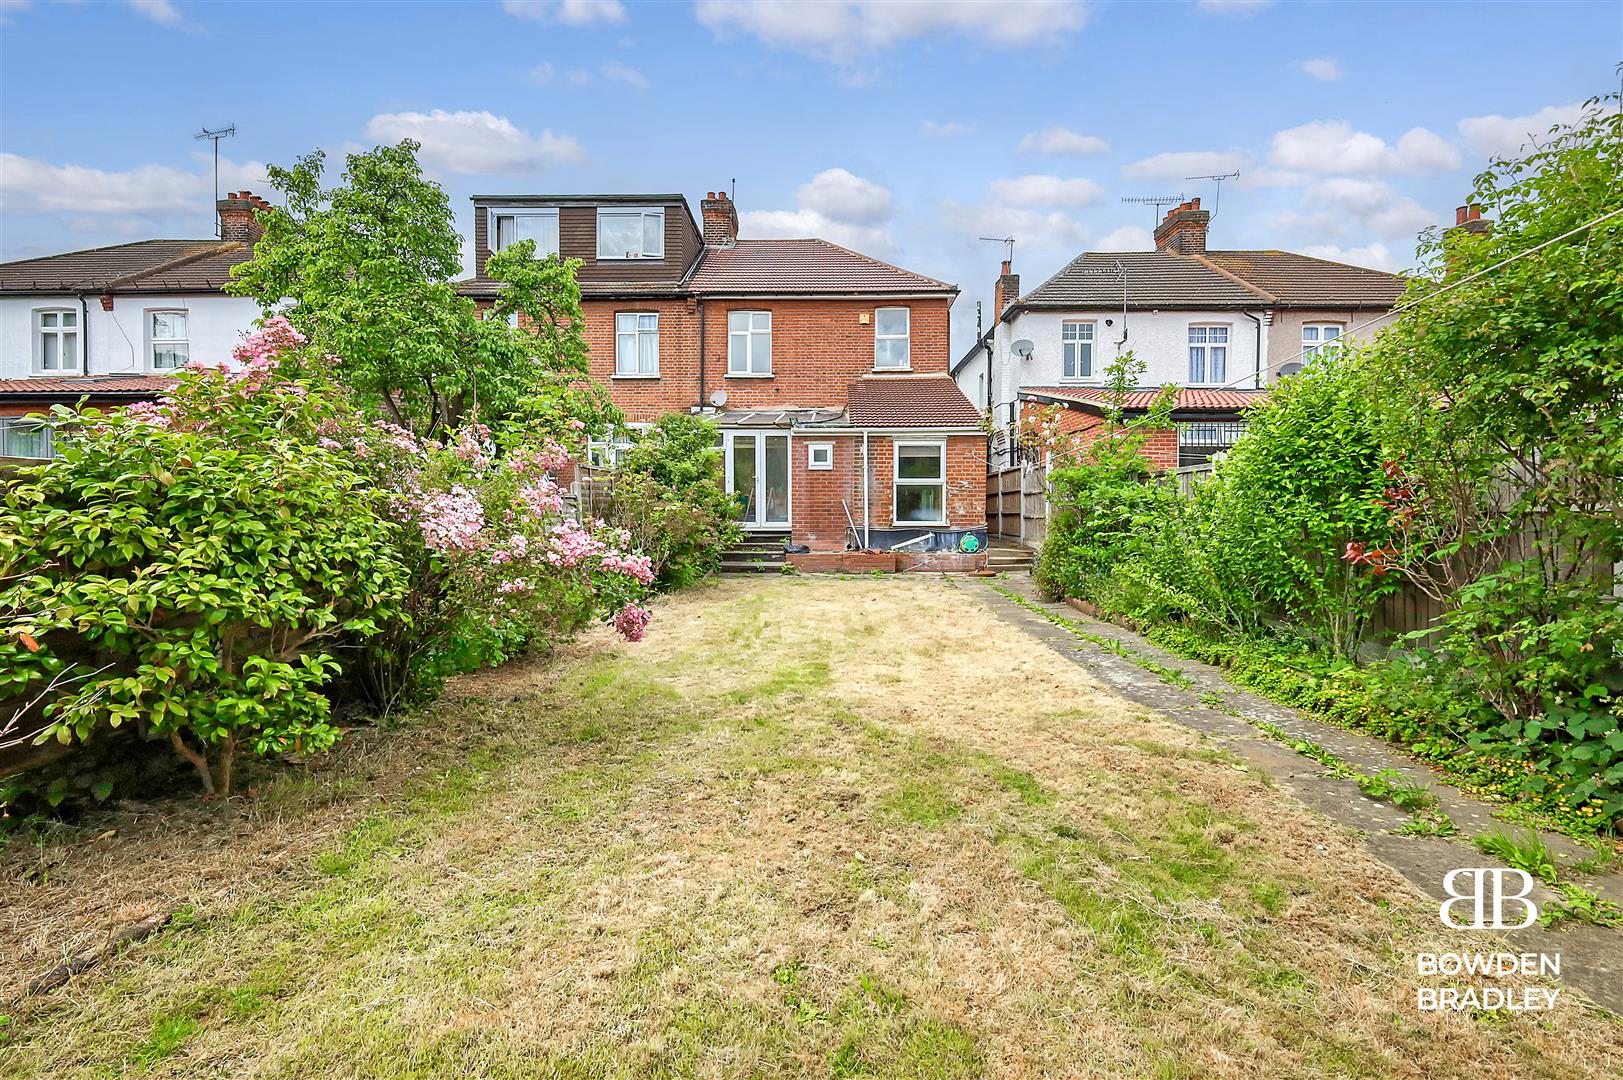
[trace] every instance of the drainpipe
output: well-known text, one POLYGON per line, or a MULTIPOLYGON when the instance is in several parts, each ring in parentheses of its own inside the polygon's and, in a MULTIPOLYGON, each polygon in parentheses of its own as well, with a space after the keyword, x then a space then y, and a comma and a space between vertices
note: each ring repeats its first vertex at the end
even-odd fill
POLYGON ((698 300, 698 370, 699 374, 698 389, 698 407, 701 414, 708 403, 705 394, 706 371, 705 364, 705 351, 706 337, 705 333, 706 317, 704 301, 701 296, 698 300))
POLYGON ((862 451, 863 461, 863 547, 866 551, 870 546, 870 521, 869 498, 870 478, 871 474, 869 456, 869 433, 864 430, 862 451))
POLYGON ((1242 310, 1240 313, 1253 321, 1255 325, 1255 388, 1262 389, 1262 319, 1248 311, 1242 310))
POLYGON ((87 376, 91 375, 89 362, 90 350, 89 321, 87 300, 85 293, 79 293, 78 298, 81 305, 81 315, 80 324, 81 374, 87 376))

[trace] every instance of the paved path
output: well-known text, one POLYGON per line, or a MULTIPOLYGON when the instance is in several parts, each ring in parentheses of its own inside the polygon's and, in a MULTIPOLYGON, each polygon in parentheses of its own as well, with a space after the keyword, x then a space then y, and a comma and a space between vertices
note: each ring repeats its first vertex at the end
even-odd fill
MULTIPOLYGON (((1454 868, 1496 864, 1470 844, 1471 836, 1507 828, 1493 816, 1493 807, 1436 780, 1429 771, 1382 740, 1337 727, 1233 685, 1218 668, 1177 656, 1153 645, 1135 632, 1090 618, 1071 606, 1043 601, 1029 577, 1012 576, 991 581, 967 579, 964 587, 983 600, 994 612, 1084 668, 1118 694, 1198 731, 1276 780, 1284 789, 1337 823, 1358 831, 1367 849, 1427 893, 1443 900, 1442 875, 1454 868), (1410 782, 1427 785, 1460 831, 1455 839, 1397 835, 1395 831, 1411 818, 1392 804, 1366 797, 1352 780, 1328 776, 1320 764, 1263 734, 1248 720, 1273 724, 1294 738, 1316 742, 1365 774, 1393 769, 1410 782), (997 591, 1000 587, 1049 614, 1062 616, 1094 636, 1119 643, 1139 657, 1183 674, 1190 686, 1173 685, 1145 667, 1053 623, 997 591), (1207 706, 1215 693, 1229 711, 1207 706)), ((1568 921, 1556 929, 1533 928, 1504 935, 1516 950, 1561 954, 1563 980, 1614 1011, 1623 1012, 1623 932, 1568 921)), ((1580 882, 1613 899, 1623 898, 1623 877, 1587 877, 1580 882)), ((1582 856, 1583 849, 1566 837, 1545 833, 1546 842, 1569 861, 1582 856)), ((1541 886, 1534 896, 1545 902, 1555 895, 1541 886)))

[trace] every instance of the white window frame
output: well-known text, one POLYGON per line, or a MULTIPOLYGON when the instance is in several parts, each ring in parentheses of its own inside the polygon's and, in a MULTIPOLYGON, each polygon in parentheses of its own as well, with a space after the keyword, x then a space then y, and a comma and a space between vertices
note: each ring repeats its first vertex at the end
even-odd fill
POLYGON ((1323 350, 1339 348, 1344 340, 1346 329, 1345 324, 1329 322, 1303 323, 1301 334, 1301 350, 1299 360, 1304 364, 1323 350), (1326 339, 1323 331, 1332 329, 1336 332, 1334 337, 1326 339), (1310 330, 1315 331, 1315 337, 1311 342, 1307 336, 1310 330))
POLYGON ((772 359, 772 314, 770 310, 748 309, 728 310, 728 378, 773 378, 772 359), (742 368, 737 365, 733 347, 740 339, 743 345, 742 368), (734 329, 734 318, 742 315, 746 321, 743 329, 734 329), (756 355, 764 334, 764 357, 756 355), (764 328, 757 325, 757 319, 764 319, 764 328))
POLYGON ((600 261, 619 261, 645 259, 664 259, 665 207, 626 207, 614 206, 597 208, 596 258, 600 261), (639 216, 641 220, 642 245, 639 252, 604 252, 603 220, 609 217, 626 217, 639 216), (654 233, 658 243, 649 244, 649 222, 651 218, 659 221, 654 233))
POLYGON ((34 374, 49 376, 78 375, 83 373, 85 361, 84 354, 83 312, 78 307, 43 307, 33 309, 31 313, 31 334, 34 374), (47 336, 56 337, 58 366, 54 368, 45 368, 44 363, 44 342, 47 336), (73 336, 76 362, 73 367, 61 367, 61 360, 64 355, 63 337, 73 336), (42 318, 47 315, 57 316, 57 324, 53 327, 45 327, 42 318), (71 315, 75 325, 70 329, 61 325, 61 315, 71 315))
POLYGON ((807 444, 807 470, 812 471, 831 471, 833 467, 833 443, 827 442, 812 442, 807 444))
POLYGON ((493 254, 502 250, 500 222, 502 218, 533 217, 551 219, 554 242, 550 250, 546 249, 538 242, 535 255, 537 259, 550 255, 557 256, 561 254, 560 215, 559 209, 555 207, 494 207, 488 209, 487 238, 489 249, 493 254))
POLYGON ((628 422, 606 433, 606 437, 588 438, 586 461, 587 466, 593 468, 613 468, 617 466, 627 450, 633 447, 644 432, 653 425, 646 422, 628 422))
POLYGON ((1187 328, 1187 344, 1190 367, 1188 381, 1183 385, 1194 386, 1221 386, 1227 384, 1226 371, 1229 354, 1234 344, 1233 323, 1190 323, 1187 328), (1212 350, 1218 348, 1223 350, 1223 371, 1214 376, 1212 368, 1212 350), (1202 379, 1193 378, 1193 349, 1201 349, 1202 357, 1201 361, 1202 379), (1221 342, 1210 341, 1210 332, 1214 330, 1221 330, 1225 336, 1221 342), (1192 339, 1196 330, 1206 331, 1203 339, 1197 342, 1192 339))
POLYGON ((619 311, 614 314, 615 365, 614 378, 622 379, 659 378, 659 323, 658 312, 640 311, 619 311), (643 336, 651 336, 653 340, 653 366, 651 370, 644 370, 641 365, 643 336), (626 364, 622 351, 623 339, 632 338, 630 365, 626 364), (630 329, 622 329, 621 319, 632 319, 630 329), (642 326, 643 318, 653 318, 653 327, 642 326))
POLYGON ((1097 337, 1097 320, 1087 319, 1064 319, 1061 324, 1061 369, 1060 376, 1062 382, 1083 382, 1095 380, 1094 349, 1097 337), (1071 346, 1076 346, 1079 360, 1082 346, 1087 346, 1087 370, 1068 374, 1066 369, 1069 361, 1067 354, 1071 346), (1074 328, 1078 331, 1079 337, 1067 338, 1067 332, 1074 328), (1087 327, 1087 337, 1080 336, 1080 330, 1087 327))
POLYGON ((45 418, 34 416, 8 416, 0 418, 0 457, 14 457, 29 460, 50 460, 56 456, 54 426, 45 418), (44 431, 43 447, 46 452, 42 455, 24 454, 15 453, 18 448, 12 441, 12 433, 20 428, 44 431))
POLYGON ((145 362, 147 371, 158 373, 178 371, 190 360, 189 349, 189 310, 184 308, 151 308, 144 311, 145 362), (160 338, 156 336, 154 322, 159 315, 178 316, 185 321, 185 336, 180 338, 160 338), (160 343, 167 344, 179 344, 186 347, 186 357, 177 365, 168 367, 160 366, 156 363, 155 346, 160 343))
POLYGON ((906 306, 888 306, 874 309, 874 371, 911 371, 911 344, 910 340, 911 322, 911 308, 906 306), (880 341, 903 341, 905 349, 905 362, 899 365, 880 365, 880 341), (881 313, 901 311, 904 318, 904 327, 902 334, 880 334, 881 313))
POLYGON ((947 526, 948 506, 947 477, 948 467, 946 439, 916 438, 898 438, 893 440, 892 481, 892 513, 893 527, 947 526), (935 487, 940 489, 941 518, 931 521, 905 521, 899 518, 899 499, 900 489, 906 486, 935 487), (940 464, 940 475, 938 479, 905 478, 900 475, 900 460, 903 448, 928 447, 936 450, 940 464))

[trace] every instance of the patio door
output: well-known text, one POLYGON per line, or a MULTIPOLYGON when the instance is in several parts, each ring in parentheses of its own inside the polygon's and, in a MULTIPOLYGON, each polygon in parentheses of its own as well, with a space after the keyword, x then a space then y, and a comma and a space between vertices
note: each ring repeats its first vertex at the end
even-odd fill
POLYGON ((783 528, 790 524, 789 435, 743 432, 726 432, 724 436, 727 490, 733 498, 738 519, 745 528, 783 528))

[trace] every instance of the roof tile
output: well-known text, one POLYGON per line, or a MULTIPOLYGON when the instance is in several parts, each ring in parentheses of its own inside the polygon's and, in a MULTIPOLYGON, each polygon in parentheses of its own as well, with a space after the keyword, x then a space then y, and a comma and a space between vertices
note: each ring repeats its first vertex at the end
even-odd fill
POLYGON ((97 395, 108 394, 150 395, 166 391, 173 386, 172 376, 122 375, 38 377, 23 379, 0 379, 0 395, 45 395, 69 397, 81 394, 97 395))
POLYGON ((849 386, 846 413, 853 426, 889 428, 973 428, 982 425, 983 415, 968 399, 948 374, 933 375, 871 375, 858 378, 849 386))
MULTIPOLYGON (((1266 390, 1248 390, 1221 388, 1182 387, 1178 389, 1174 404, 1176 410, 1232 410, 1252 407, 1266 401, 1270 393, 1266 390)), ((1087 406, 1104 406, 1111 403, 1111 390, 1102 387, 1054 386, 1034 386, 1021 389, 1022 395, 1035 395, 1073 402, 1087 406)), ((1161 388, 1139 388, 1128 392, 1122 403, 1124 409, 1135 410, 1149 408, 1161 392, 1161 388)))
POLYGON ((116 292, 218 292, 229 279, 229 268, 250 258, 252 249, 238 242, 211 240, 147 240, 0 264, 0 293, 63 292, 72 291, 99 292, 116 283, 116 292))
POLYGON ((735 294, 815 293, 834 294, 865 293, 887 294, 928 292, 955 293, 957 287, 880 261, 820 239, 737 240, 732 247, 707 248, 690 283, 693 292, 735 294))

